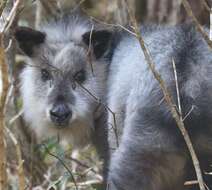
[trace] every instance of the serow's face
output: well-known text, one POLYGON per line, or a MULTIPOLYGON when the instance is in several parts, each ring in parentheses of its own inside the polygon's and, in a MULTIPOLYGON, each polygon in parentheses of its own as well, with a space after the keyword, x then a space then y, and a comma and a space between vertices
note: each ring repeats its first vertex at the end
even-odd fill
POLYGON ((62 44, 57 44, 57 47, 49 47, 47 50, 41 50, 46 54, 48 50, 48 58, 46 57, 43 61, 44 55, 38 57, 34 60, 33 64, 40 65, 39 67, 29 68, 34 70, 31 75, 36 75, 34 82, 35 92, 35 96, 40 98, 39 102, 44 102, 42 103, 46 105, 45 108, 46 119, 59 129, 63 129, 65 127, 70 127, 75 122, 89 120, 89 118, 92 118, 92 112, 94 109, 96 104, 94 98, 87 92, 89 92, 96 96, 102 96, 100 91, 104 76, 102 71, 104 70, 103 65, 93 62, 93 69, 96 71, 94 76, 92 73, 91 66, 89 63, 87 55, 85 49, 74 44, 69 44, 62 47, 58 47, 62 44))
POLYGON ((93 119, 93 113, 98 105, 96 98, 101 98, 104 92, 105 75, 106 62, 103 56, 109 41, 104 38, 110 38, 110 33, 106 31, 101 31, 93 32, 94 39, 90 40, 90 32, 85 33, 82 37, 82 42, 77 42, 71 41, 67 43, 49 41, 45 34, 41 32, 26 28, 19 28, 16 33, 16 38, 20 47, 29 58, 28 64, 21 75, 22 89, 21 88, 24 105, 25 118, 35 125, 36 122, 37 124, 36 128, 46 127, 50 128, 54 128, 58 130, 84 126, 92 127, 93 119), (104 40, 102 42, 100 37, 101 33, 104 40), (98 41, 94 40, 96 35, 98 41))
POLYGON ((45 67, 38 69, 37 84, 36 84, 38 88, 43 89, 42 94, 38 94, 36 95, 42 99, 45 99, 46 108, 45 109, 45 113, 48 121, 53 123, 56 128, 61 129, 67 127, 72 125, 70 124, 77 120, 81 120, 86 118, 92 110, 95 104, 91 97, 82 89, 84 88, 89 88, 92 93, 98 93, 98 86, 92 85, 92 83, 95 84, 95 80, 102 80, 97 78, 92 77, 91 72, 89 66, 87 62, 87 57, 84 56, 85 54, 84 50, 72 44, 71 46, 70 44, 65 47, 61 47, 61 50, 52 55, 53 60, 50 60, 51 63, 47 64, 45 67), (74 50, 78 48, 78 51, 74 50), (41 81, 38 83, 39 79, 41 81))

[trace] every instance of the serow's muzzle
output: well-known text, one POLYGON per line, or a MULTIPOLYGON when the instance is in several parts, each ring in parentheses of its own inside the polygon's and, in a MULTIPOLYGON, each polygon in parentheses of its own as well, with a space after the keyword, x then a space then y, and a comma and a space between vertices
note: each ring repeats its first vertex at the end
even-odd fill
POLYGON ((72 115, 72 112, 68 105, 64 104, 65 103, 62 103, 54 105, 52 109, 50 111, 50 117, 53 123, 57 124, 58 125, 66 125, 70 119, 72 115))

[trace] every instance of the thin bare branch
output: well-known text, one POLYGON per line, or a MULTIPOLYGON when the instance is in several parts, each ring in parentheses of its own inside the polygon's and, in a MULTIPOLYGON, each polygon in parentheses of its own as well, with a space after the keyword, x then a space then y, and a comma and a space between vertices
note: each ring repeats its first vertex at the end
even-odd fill
POLYGON ((9 125, 12 125, 17 119, 21 117, 23 113, 23 109, 21 109, 16 115, 9 120, 9 125))
MULTIPOLYGON (((140 46, 143 51, 146 61, 154 77, 158 82, 161 88, 164 95, 164 97, 171 113, 176 122, 178 127, 180 130, 183 136, 190 153, 193 163, 196 173, 200 189, 205 190, 205 188, 201 170, 200 167, 199 161, 196 154, 192 143, 188 133, 183 122, 183 121, 178 114, 175 104, 173 101, 169 91, 164 81, 161 76, 158 72, 155 67, 155 65, 145 45, 145 43, 140 33, 138 25, 136 19, 134 15, 128 7, 129 16, 133 26, 135 32, 137 36, 136 36, 139 42, 140 46)), ((127 4, 127 0, 123 0, 126 2, 127 4)), ((182 1, 185 2, 185 0, 182 1)))
POLYGON ((185 121, 187 117, 191 114, 195 107, 193 104, 191 108, 189 111, 185 116, 183 119, 183 121, 185 121))
MULTIPOLYGON (((66 158, 74 162, 78 165, 84 168, 85 168, 85 169, 90 171, 96 175, 99 173, 94 169, 95 168, 90 167, 84 163, 83 163, 77 159, 72 157, 70 157, 66 158)), ((101 176, 97 177, 100 178, 100 177, 101 176)), ((102 179, 102 176, 101 177, 102 179)))
MULTIPOLYGON (((1 100, 0 105, 0 150, 1 154, 0 167, 0 189, 7 189, 7 184, 6 163, 6 156, 5 152, 4 135, 4 131, 5 129, 4 124, 4 120, 5 118, 4 113, 6 102, 7 94, 9 86, 8 75, 8 67, 7 69, 5 50, 3 40, 7 30, 12 26, 17 15, 17 11, 20 5, 21 1, 22 0, 16 0, 10 12, 3 25, 2 29, 0 33, 0 55, 1 77, 3 88, 0 96, 1 100)), ((19 174, 20 190, 24 189, 24 184, 22 172, 23 170, 21 162, 21 160, 19 160, 19 174)), ((21 152, 17 149, 18 158, 21 158, 21 152)))
POLYGON ((16 0, 11 11, 10 12, 10 13, 6 19, 5 20, 4 24, 2 28, 1 33, 5 33, 11 26, 14 20, 17 15, 17 11, 19 7, 22 2, 22 0, 16 0))
POLYGON ((5 61, 5 55, 4 50, 1 45, 0 48, 0 60, 1 72, 2 78, 1 78, 3 86, 3 87, 0 98, 1 98, 0 107, 0 150, 1 154, 0 165, 0 188, 1 190, 6 189, 7 180, 6 169, 6 155, 4 139, 4 104, 6 97, 7 91, 8 85, 9 87, 7 73, 7 69, 5 61))
POLYGON ((212 10, 211 8, 210 15, 210 28, 209 35, 209 39, 212 40, 212 10))
POLYGON ((108 111, 109 111, 110 114, 112 114, 114 125, 114 126, 111 124, 114 130, 116 140, 116 144, 118 148, 119 146, 118 133, 117 126, 116 117, 115 113, 111 110, 109 106, 103 102, 102 101, 100 98, 96 97, 96 95, 95 95, 89 90, 81 84, 79 83, 77 84, 86 92, 98 103, 97 107, 99 107, 99 105, 101 105, 108 111))
POLYGON ((20 145, 17 140, 15 136, 9 129, 10 128, 5 127, 6 131, 9 135, 16 149, 16 151, 18 162, 18 174, 19 184, 19 188, 20 190, 24 190, 26 186, 25 182, 25 178, 23 166, 24 160, 22 158, 21 150, 20 145))
POLYGON ((134 36, 136 36, 136 34, 132 31, 120 24, 114 24, 105 22, 98 19, 94 17, 90 16, 91 18, 92 19, 101 24, 113 27, 117 27, 122 29, 134 36))
POLYGON ((179 87, 177 74, 176 67, 174 59, 172 60, 174 73, 176 87, 177 95, 177 99, 178 111, 180 115, 181 119, 182 117, 182 111, 180 97, 179 87))
POLYGON ((80 0, 74 7, 72 10, 73 11, 77 10, 86 0, 80 0))
POLYGON ((211 9, 207 3, 206 0, 200 0, 201 3, 205 8, 208 12, 211 12, 211 9))
POLYGON ((94 76, 94 73, 92 61, 92 38, 94 27, 93 23, 90 31, 89 41, 89 45, 87 53, 87 56, 88 62, 91 68, 92 73, 94 76))
POLYGON ((198 181, 197 180, 193 180, 191 181, 187 181, 183 184, 186 186, 189 186, 198 184, 198 181))
POLYGON ((72 173, 71 171, 61 158, 56 155, 55 155, 49 151, 48 147, 44 144, 43 145, 43 146, 48 154, 53 157, 57 159, 63 166, 68 172, 72 178, 74 185, 76 190, 78 190, 78 186, 73 174, 72 173))
POLYGON ((183 5, 187 13, 191 18, 199 32, 200 32, 205 40, 211 49, 212 47, 212 42, 209 37, 208 34, 207 34, 199 23, 197 19, 194 15, 192 11, 192 9, 190 5, 187 0, 182 0, 183 5))
MULTIPOLYGON (((103 181, 95 180, 87 180, 89 181, 81 182, 80 182, 76 184, 80 187, 83 187, 96 184, 101 184, 102 182, 103 181)), ((68 183, 67 187, 72 187, 75 185, 72 183, 68 183)))
POLYGON ((3 0, 1 1, 0 2, 0 16, 1 16, 4 9, 7 3, 7 0, 3 0))
POLYGON ((55 14, 58 10, 58 8, 54 5, 56 5, 56 1, 53 3, 49 3, 49 1, 43 0, 39 0, 41 4, 45 10, 47 14, 53 17, 55 16, 55 14))

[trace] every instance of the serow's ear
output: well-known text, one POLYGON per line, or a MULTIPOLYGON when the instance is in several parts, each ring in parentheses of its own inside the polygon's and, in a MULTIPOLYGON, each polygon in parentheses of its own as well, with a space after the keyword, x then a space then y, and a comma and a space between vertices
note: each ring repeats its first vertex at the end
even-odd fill
POLYGON ((110 46, 112 37, 112 32, 110 31, 105 30, 97 31, 94 30, 92 31, 87 32, 82 36, 83 40, 83 41, 89 48, 90 44, 93 49, 93 52, 95 56, 97 59, 102 57, 107 51, 110 46))
POLYGON ((44 43, 46 35, 45 34, 45 33, 35 30, 32 29, 27 27, 18 27, 15 31, 15 37, 21 49, 27 56, 32 57, 33 55, 33 51, 35 47, 43 43, 44 43))

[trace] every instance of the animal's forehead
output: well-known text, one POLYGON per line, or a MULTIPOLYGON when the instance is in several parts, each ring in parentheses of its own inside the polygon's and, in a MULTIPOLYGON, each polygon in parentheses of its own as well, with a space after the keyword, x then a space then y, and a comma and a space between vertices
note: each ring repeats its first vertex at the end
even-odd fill
POLYGON ((48 62, 49 61, 51 65, 58 68, 63 71, 66 72, 73 70, 74 71, 79 69, 85 64, 86 60, 86 51, 84 47, 74 43, 70 43, 66 44, 59 43, 57 44, 48 44, 48 48, 51 53, 51 57, 50 55, 48 62))

